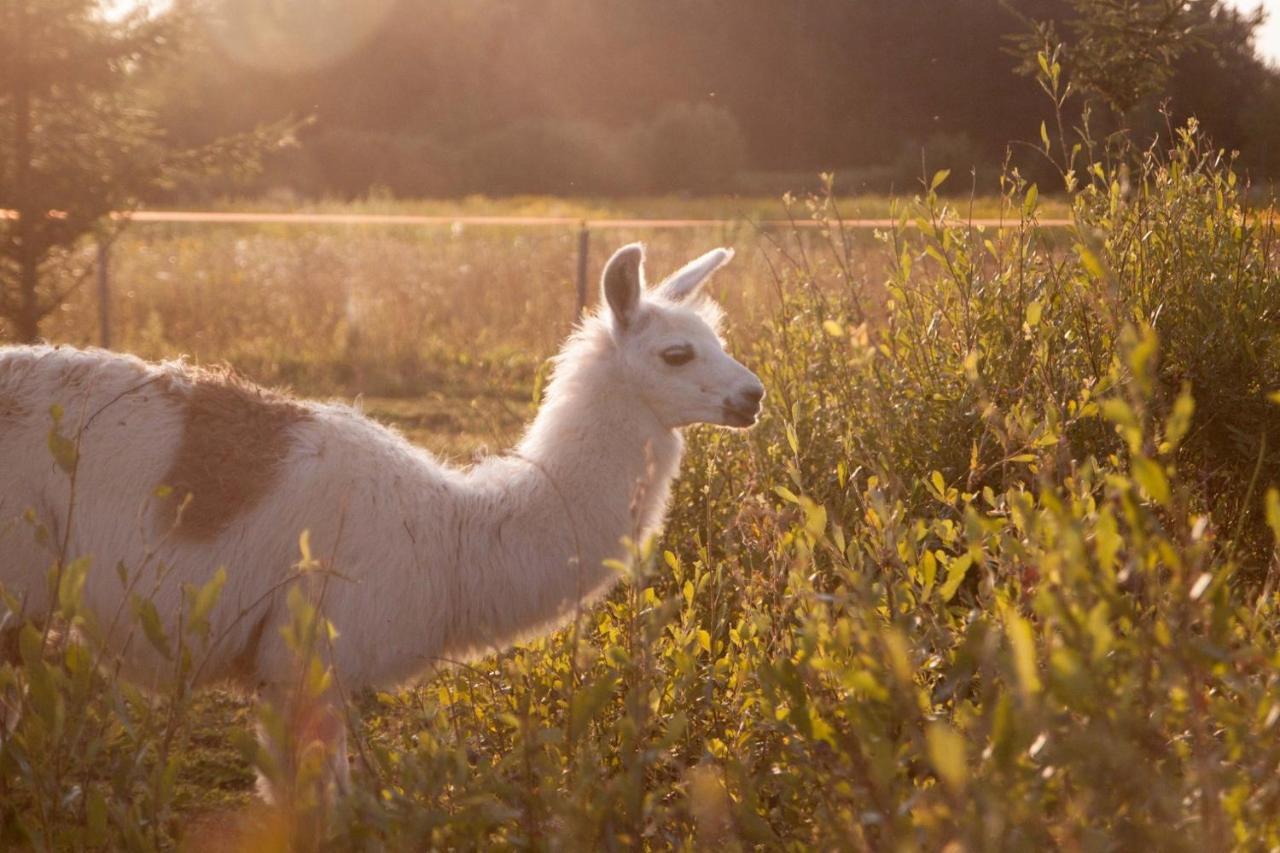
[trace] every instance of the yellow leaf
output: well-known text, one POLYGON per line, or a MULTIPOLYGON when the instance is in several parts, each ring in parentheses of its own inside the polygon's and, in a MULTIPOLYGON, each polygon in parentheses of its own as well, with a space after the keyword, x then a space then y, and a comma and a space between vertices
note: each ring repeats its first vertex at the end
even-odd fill
POLYGON ((967 778, 967 770, 965 744, 962 736, 946 723, 936 721, 929 723, 926 729, 926 746, 929 759, 939 779, 954 792, 963 791, 967 778))
POLYGON ((1006 632, 1013 656, 1014 667, 1022 690, 1029 695, 1037 693, 1042 689, 1038 673, 1033 635, 1030 623, 1010 610, 1005 614, 1006 632))
POLYGON ((1170 487, 1163 468, 1156 462, 1142 455, 1135 455, 1132 460, 1132 470, 1134 478, 1146 493, 1154 500, 1163 506, 1167 506, 1171 498, 1170 487))
POLYGON ((944 601, 949 602, 953 598, 966 575, 973 562, 973 558, 968 552, 950 561, 948 567, 946 580, 939 590, 940 595, 944 601))
POLYGON ((1027 305, 1026 314, 1026 322, 1028 326, 1033 328, 1037 326, 1041 321, 1043 310, 1043 304, 1038 301, 1034 301, 1027 305))

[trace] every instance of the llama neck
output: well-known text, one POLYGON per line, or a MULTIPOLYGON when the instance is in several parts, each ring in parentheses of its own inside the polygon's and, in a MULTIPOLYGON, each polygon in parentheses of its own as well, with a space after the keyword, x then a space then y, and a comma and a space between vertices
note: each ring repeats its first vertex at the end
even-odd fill
POLYGON ((556 626, 609 589, 619 577, 616 569, 604 566, 605 560, 629 561, 624 536, 640 542, 663 523, 671 482, 678 470, 683 443, 678 433, 664 426, 603 368, 558 376, 543 407, 512 455, 480 464, 468 477, 475 490, 473 512, 464 525, 463 559, 458 566, 460 594, 447 643, 458 654, 491 651, 556 626))

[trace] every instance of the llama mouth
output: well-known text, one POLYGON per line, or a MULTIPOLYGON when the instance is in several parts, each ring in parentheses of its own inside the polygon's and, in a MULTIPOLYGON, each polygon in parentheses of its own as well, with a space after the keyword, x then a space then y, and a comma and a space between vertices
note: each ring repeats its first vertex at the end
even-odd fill
POLYGON ((752 426, 756 423, 760 410, 756 405, 749 408, 740 408, 725 404, 724 413, 726 425, 737 428, 744 428, 752 426))

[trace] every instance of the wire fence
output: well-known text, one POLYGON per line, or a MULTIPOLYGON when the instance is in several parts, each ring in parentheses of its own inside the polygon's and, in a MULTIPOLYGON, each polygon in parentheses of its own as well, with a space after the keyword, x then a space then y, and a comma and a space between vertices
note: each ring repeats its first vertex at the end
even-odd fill
MULTIPOLYGON (((619 230, 655 230, 722 229, 745 226, 761 231, 822 229, 837 225, 844 229, 870 231, 898 226, 900 220, 885 218, 860 218, 829 221, 806 219, 778 219, 758 220, 694 218, 589 218, 554 216, 465 215, 461 216, 397 214, 281 212, 271 213, 227 211, 170 211, 146 210, 111 215, 116 221, 143 224, 334 226, 388 226, 418 228, 439 228, 486 227, 577 230, 576 297, 575 318, 587 304, 590 243, 592 232, 619 230)), ((99 336, 101 346, 110 348, 112 339, 111 245, 107 242, 98 242, 96 259, 96 272, 99 336)), ((974 227, 1001 228, 1016 224, 1006 220, 986 218, 965 221, 961 224, 974 227)), ((1037 224, 1043 228, 1068 227, 1072 221, 1065 219, 1044 219, 1037 224)))

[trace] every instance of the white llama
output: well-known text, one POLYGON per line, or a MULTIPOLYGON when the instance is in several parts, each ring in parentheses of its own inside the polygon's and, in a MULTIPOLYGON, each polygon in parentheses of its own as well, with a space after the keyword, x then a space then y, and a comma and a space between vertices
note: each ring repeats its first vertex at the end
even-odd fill
MULTIPOLYGON (((333 569, 322 608, 339 633, 329 661, 340 685, 350 689, 400 684, 443 660, 465 660, 554 629, 609 589, 619 575, 604 562, 628 559, 623 537, 649 535, 661 526, 682 452, 681 428, 698 422, 744 428, 754 423, 765 392, 758 378, 726 353, 718 334, 719 309, 694 293, 733 253, 719 248, 693 261, 652 289, 645 289, 642 246, 633 243, 612 255, 601 278, 605 307, 582 323, 559 354, 542 408, 513 452, 456 470, 347 406, 290 399, 183 363, 149 364, 129 356, 48 346, 0 348, 0 582, 24 603, 28 615, 45 614, 51 605, 46 577, 64 540, 66 556, 92 555, 83 601, 104 626, 128 602, 115 566, 123 565, 133 577, 144 563, 169 569, 150 594, 170 636, 175 636, 184 583, 201 586, 222 566, 228 577, 210 620, 212 644, 199 680, 231 682, 255 691, 284 685, 297 673, 279 628, 288 620, 284 591, 299 559, 299 533, 308 530, 313 554, 333 569), (74 485, 48 451, 51 405, 64 407, 63 433, 81 440, 74 485), (41 543, 22 517, 30 508, 49 531, 41 543)), ((173 669, 147 643, 135 641, 124 656, 129 678, 153 685, 173 669)), ((337 741, 339 782, 346 783, 345 727, 332 709, 328 734, 337 741)))

